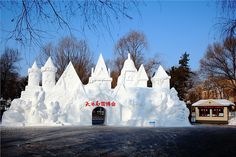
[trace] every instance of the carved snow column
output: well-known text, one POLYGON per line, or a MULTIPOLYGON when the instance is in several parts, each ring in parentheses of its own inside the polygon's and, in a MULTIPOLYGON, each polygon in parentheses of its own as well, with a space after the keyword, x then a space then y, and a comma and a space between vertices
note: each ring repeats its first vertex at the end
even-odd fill
POLYGON ((166 71, 165 71, 161 65, 160 65, 157 71, 152 79, 151 78, 152 84, 152 86, 153 88, 162 89, 160 90, 165 89, 170 89, 170 79, 171 77, 167 75, 166 71))
POLYGON ((54 65, 51 59, 51 57, 49 57, 45 64, 41 69, 42 75, 42 86, 44 91, 47 91, 51 89, 55 86, 55 73, 57 72, 57 68, 54 65))
POLYGON ((36 63, 36 61, 35 61, 32 66, 32 67, 28 69, 28 86, 39 86, 40 78, 41 73, 39 68, 38 67, 36 63))

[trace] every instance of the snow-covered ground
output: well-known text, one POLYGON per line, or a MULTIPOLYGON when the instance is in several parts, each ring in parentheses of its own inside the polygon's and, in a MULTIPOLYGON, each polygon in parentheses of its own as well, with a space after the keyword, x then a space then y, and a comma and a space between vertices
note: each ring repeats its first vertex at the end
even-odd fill
POLYGON ((229 120, 229 125, 236 125, 236 116, 235 116, 229 120))

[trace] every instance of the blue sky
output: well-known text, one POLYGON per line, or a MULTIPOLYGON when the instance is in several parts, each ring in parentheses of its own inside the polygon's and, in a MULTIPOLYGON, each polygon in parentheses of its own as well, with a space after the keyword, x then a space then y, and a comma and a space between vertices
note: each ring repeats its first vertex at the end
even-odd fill
MULTIPOLYGON (((85 35, 76 31, 72 34, 79 39, 85 37, 91 49, 94 53, 95 64, 101 52, 106 60, 112 59, 114 46, 118 39, 130 31, 133 30, 141 31, 145 34, 148 41, 148 57, 158 54, 161 64, 167 69, 177 64, 180 57, 184 52, 188 52, 190 55, 190 67, 194 70, 198 70, 199 66, 199 61, 203 56, 208 45, 219 40, 219 35, 214 27, 217 22, 217 17, 218 13, 216 3, 215 1, 147 1, 145 5, 140 7, 141 16, 136 12, 131 10, 132 20, 124 19, 119 22, 114 22, 114 24, 111 28, 110 35, 104 28, 97 32, 90 31, 86 31, 85 35)), ((1 53, 5 46, 17 48, 22 52, 22 60, 20 64, 21 70, 21 75, 27 75, 27 67, 28 69, 39 54, 39 47, 33 45, 25 47, 22 46, 13 41, 9 41, 6 43, 1 41, 0 47, 1 53)), ((58 39, 68 34, 68 31, 64 30, 57 30, 42 23, 41 27, 45 29, 49 29, 50 36, 45 36, 43 42, 46 43, 50 41, 56 43, 58 39)), ((2 39, 6 37, 6 33, 4 30, 11 27, 9 20, 12 16, 9 12, 1 12, 1 20, 0 24, 2 25, 1 34, 2 39)), ((78 17, 71 20, 72 27, 79 28, 78 17)))

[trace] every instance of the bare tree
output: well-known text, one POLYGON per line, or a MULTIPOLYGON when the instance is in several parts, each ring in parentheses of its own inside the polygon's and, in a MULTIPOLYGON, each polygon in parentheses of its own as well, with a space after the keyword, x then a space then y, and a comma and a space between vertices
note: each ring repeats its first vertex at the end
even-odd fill
POLYGON ((221 78, 228 80, 227 85, 226 83, 227 86, 235 91, 236 89, 236 38, 232 37, 226 39, 223 44, 217 43, 212 44, 214 45, 209 45, 205 55, 204 56, 200 61, 201 67, 202 72, 203 72, 209 76, 217 77, 223 79, 221 78))
POLYGON ((136 31, 132 31, 120 39, 119 40, 115 46, 115 56, 116 54, 119 61, 120 62, 124 61, 127 57, 127 54, 130 53, 131 57, 133 60, 136 68, 140 68, 138 67, 143 63, 144 59, 144 51, 147 50, 147 41, 145 35, 141 32, 136 31))
POLYGON ((219 23, 219 25, 221 29, 221 34, 227 37, 235 37, 236 33, 236 1, 234 0, 218 0, 218 3, 220 7, 223 14, 220 18, 219 23))
POLYGON ((19 73, 18 75, 19 66, 16 64, 21 60, 20 56, 20 52, 18 50, 7 48, 6 47, 2 54, 0 60, 1 81, 1 97, 5 99, 12 99, 18 96, 20 96, 20 94, 19 92, 17 93, 18 90, 17 83, 19 79, 19 73))
POLYGON ((141 32, 136 31, 132 31, 127 34, 118 40, 118 41, 115 46, 114 51, 115 58, 113 61, 113 66, 111 74, 113 79, 112 86, 112 87, 116 87, 117 79, 123 67, 124 62, 127 58, 129 52, 131 56, 131 57, 134 62, 134 64, 137 69, 139 68, 141 64, 144 64, 145 69, 150 79, 154 72, 157 68, 160 63, 159 58, 157 55, 148 59, 146 57, 148 45, 147 42, 145 35, 141 32))
POLYGON ((151 78, 153 76, 157 69, 160 64, 159 56, 157 54, 153 57, 148 59, 144 62, 145 69, 149 78, 151 78))
POLYGON ((93 65, 93 56, 85 40, 78 40, 74 37, 64 37, 58 42, 57 46, 53 47, 50 43, 43 48, 41 54, 42 52, 42 54, 40 58, 44 60, 49 56, 51 56, 54 61, 55 65, 58 69, 57 73, 58 79, 64 71, 70 61, 72 62, 78 75, 83 83, 87 83, 90 74, 91 68, 93 65), (48 56, 47 57, 43 57, 46 56, 48 56))
POLYGON ((109 30, 113 20, 119 21, 124 18, 133 19, 129 14, 130 8, 136 8, 138 12, 138 2, 135 0, 128 0, 130 1, 122 0, 118 1, 108 0, 64 0, 60 1, 46 0, 22 0, 20 1, 0 1, 0 7, 2 12, 10 12, 14 16, 7 21, 12 24, 12 29, 6 31, 9 31, 8 39, 13 39, 22 44, 28 43, 28 41, 33 41, 34 43, 38 43, 42 37, 48 33, 48 29, 44 29, 40 26, 43 25, 53 26, 55 30, 62 29, 66 29, 70 31, 70 32, 76 29, 71 27, 70 20, 71 18, 79 16, 78 20, 79 26, 76 26, 76 28, 81 27, 80 31, 87 28, 91 30, 98 30, 100 26, 107 28, 109 30))
POLYGON ((53 44, 51 42, 49 43, 48 43, 41 48, 39 55, 37 58, 37 64, 38 62, 40 66, 43 66, 50 55, 54 60, 55 55, 54 52, 55 54, 55 49, 53 44))

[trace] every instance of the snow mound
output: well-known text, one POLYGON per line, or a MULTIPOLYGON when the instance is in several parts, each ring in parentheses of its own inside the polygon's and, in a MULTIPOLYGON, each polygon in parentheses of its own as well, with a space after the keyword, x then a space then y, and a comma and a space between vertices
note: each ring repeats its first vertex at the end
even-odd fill
POLYGON ((230 118, 228 125, 236 125, 236 117, 235 117, 231 119, 230 118))

